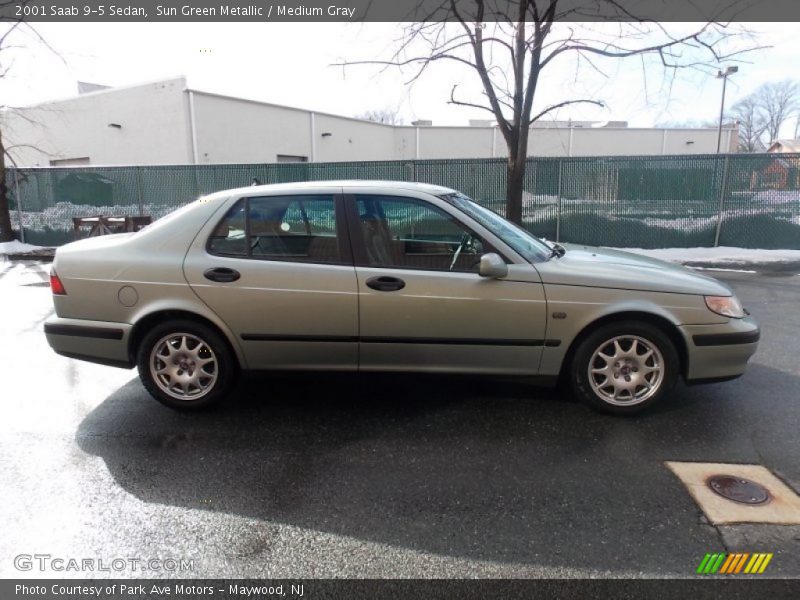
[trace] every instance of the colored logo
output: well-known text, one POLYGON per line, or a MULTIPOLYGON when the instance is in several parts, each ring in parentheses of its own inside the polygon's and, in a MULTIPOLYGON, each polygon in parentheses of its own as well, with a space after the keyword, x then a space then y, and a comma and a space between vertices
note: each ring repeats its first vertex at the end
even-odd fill
POLYGON ((706 554, 696 570, 697 574, 761 574, 765 571, 773 556, 773 553, 718 553, 714 554, 706 554))

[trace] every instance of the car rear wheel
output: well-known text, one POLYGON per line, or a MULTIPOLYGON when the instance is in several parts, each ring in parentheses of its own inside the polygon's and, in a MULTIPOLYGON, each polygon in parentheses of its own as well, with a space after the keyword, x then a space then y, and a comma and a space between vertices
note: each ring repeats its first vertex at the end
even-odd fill
POLYGON ((236 366, 226 343, 217 332, 202 324, 186 320, 177 320, 158 325, 144 337, 138 349, 137 362, 140 377, 146 389, 155 399, 169 407, 180 410, 199 410, 215 405, 225 398, 235 380, 236 366))
POLYGON ((592 407, 607 413, 625 415, 639 412, 659 401, 674 386, 679 370, 679 360, 674 345, 666 334, 658 328, 648 323, 635 321, 606 324, 583 339, 576 350, 571 367, 571 381, 573 391, 577 397, 592 407))

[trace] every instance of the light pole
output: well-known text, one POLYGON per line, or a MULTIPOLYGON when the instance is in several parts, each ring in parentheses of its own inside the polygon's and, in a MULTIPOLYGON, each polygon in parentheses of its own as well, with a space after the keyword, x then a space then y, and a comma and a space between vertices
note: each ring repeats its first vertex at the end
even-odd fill
POLYGON ((728 77, 738 71, 738 66, 728 66, 725 71, 718 71, 717 78, 722 78, 723 80, 722 96, 721 101, 718 131, 717 153, 720 154, 721 142, 721 138, 725 101, 726 85, 728 77))

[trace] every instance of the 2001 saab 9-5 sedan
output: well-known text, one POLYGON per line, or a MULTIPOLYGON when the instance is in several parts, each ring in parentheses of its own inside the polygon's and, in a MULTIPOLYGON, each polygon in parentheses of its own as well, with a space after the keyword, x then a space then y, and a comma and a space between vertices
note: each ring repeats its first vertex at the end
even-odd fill
POLYGON ((144 386, 160 402, 177 409, 200 409, 226 398, 240 370, 311 370, 423 372, 534 376, 567 383, 576 396, 596 408, 618 414, 633 413, 661 400, 680 376, 689 382, 729 379, 741 375, 757 346, 760 330, 726 285, 682 267, 618 251, 542 241, 453 189, 416 183, 353 181, 260 186, 215 193, 183 207, 137 233, 91 238, 66 245, 57 250, 51 280, 56 315, 45 323, 46 338, 57 353, 70 357, 130 368, 137 365, 144 386))

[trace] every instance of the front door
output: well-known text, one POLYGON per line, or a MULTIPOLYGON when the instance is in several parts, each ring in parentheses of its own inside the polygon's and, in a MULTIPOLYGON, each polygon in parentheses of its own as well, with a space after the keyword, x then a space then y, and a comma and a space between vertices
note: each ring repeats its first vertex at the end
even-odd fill
POLYGON ((356 278, 341 212, 342 198, 333 192, 242 198, 230 209, 222 220, 213 224, 195 240, 185 260, 184 272, 193 290, 228 326, 239 340, 250 369, 357 369, 358 306, 356 278))
POLYGON ((410 370, 533 375, 537 373, 545 337, 546 305, 541 282, 486 279, 478 275, 478 262, 483 253, 496 251, 488 242, 465 226, 452 207, 419 198, 359 193, 355 187, 347 197, 350 229, 356 261, 360 322, 360 370, 410 370))

